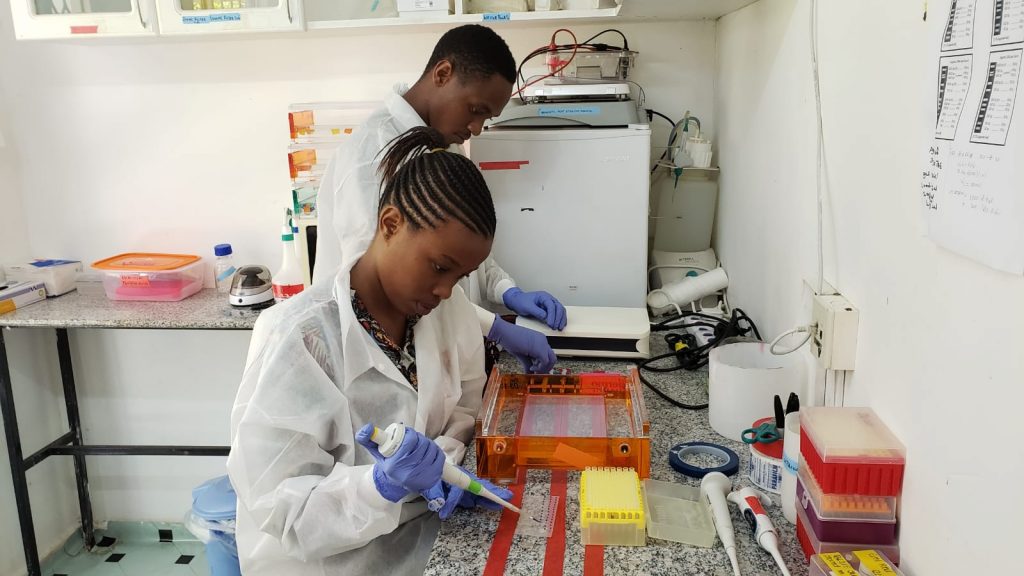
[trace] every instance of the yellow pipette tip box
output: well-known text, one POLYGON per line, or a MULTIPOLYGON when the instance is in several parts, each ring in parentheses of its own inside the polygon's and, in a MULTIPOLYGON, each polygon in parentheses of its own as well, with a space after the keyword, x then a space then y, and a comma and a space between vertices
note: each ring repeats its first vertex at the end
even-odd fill
POLYGON ((582 541, 584 545, 629 546, 642 546, 646 544, 646 526, 641 486, 638 474, 633 468, 585 468, 581 476, 579 500, 582 541))

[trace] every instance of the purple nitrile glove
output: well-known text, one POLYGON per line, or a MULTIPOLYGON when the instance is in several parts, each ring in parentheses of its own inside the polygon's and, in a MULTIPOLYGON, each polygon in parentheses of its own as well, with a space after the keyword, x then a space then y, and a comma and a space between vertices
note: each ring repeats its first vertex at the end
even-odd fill
POLYGON ((549 373, 556 362, 556 356, 544 335, 532 330, 509 323, 496 316, 487 337, 500 345, 519 359, 527 373, 549 373))
MULTIPOLYGON (((440 482, 422 494, 429 501, 437 501, 438 495, 443 495, 444 504, 437 510, 442 521, 448 519, 457 507, 466 508, 473 508, 478 506, 492 510, 501 510, 502 506, 488 499, 474 494, 462 488, 451 485, 446 482, 440 482)), ((460 466, 459 468, 489 491, 503 499, 510 501, 513 495, 510 490, 496 485, 486 480, 480 479, 460 466)))
POLYGON ((370 452, 376 461, 373 474, 375 485, 383 497, 393 502, 399 500, 409 492, 419 492, 431 487, 440 480, 445 460, 444 453, 436 443, 410 427, 406 427, 404 439, 394 454, 388 457, 381 456, 376 443, 371 440, 374 429, 373 424, 367 424, 356 433, 356 441, 370 452), (396 486, 404 492, 396 499, 396 486))
POLYGON ((502 297, 505 306, 520 315, 537 319, 546 323, 552 330, 564 330, 567 320, 566 308, 552 295, 544 291, 524 292, 516 286, 505 291, 502 297))

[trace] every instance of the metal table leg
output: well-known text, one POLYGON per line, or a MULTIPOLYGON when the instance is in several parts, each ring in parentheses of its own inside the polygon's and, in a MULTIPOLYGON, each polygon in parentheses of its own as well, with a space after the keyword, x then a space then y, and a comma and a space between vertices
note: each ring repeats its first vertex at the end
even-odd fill
POLYGON ((16 502, 19 518, 21 534, 28 572, 29 576, 41 576, 41 567, 34 530, 25 466, 16 414, 7 354, 4 339, 4 330, 0 328, 0 413, 2 413, 16 502))
MULTIPOLYGON (((70 445, 75 446, 84 445, 80 421, 77 397, 67 329, 60 328, 56 330, 58 351, 68 422, 73 439, 70 445)), ((95 544, 93 518, 85 454, 75 454, 73 458, 80 510, 83 540, 86 549, 91 550, 95 544)))

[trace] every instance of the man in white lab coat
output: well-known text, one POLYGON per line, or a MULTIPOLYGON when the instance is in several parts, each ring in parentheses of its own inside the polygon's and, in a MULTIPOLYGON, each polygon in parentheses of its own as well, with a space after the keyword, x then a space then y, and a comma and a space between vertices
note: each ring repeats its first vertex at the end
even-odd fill
MULTIPOLYGON (((346 144, 340 148, 324 174, 318 199, 319 220, 314 285, 331 285, 346 251, 365 249, 372 238, 380 194, 380 180, 377 173, 379 152, 392 140, 412 127, 429 125, 442 133, 450 145, 458 146, 481 131, 486 120, 500 114, 510 98, 516 72, 515 61, 505 42, 492 29, 478 25, 466 25, 450 30, 439 40, 421 77, 410 89, 400 85, 386 98, 385 106, 375 111, 346 144)), ((503 305, 520 315, 537 318, 556 330, 564 329, 567 320, 564 306, 546 291, 524 292, 517 287, 514 280, 489 257, 475 272, 461 282, 464 292, 477 307, 482 334, 518 357, 528 372, 549 372, 556 358, 543 334, 507 322, 481 306, 503 305)))

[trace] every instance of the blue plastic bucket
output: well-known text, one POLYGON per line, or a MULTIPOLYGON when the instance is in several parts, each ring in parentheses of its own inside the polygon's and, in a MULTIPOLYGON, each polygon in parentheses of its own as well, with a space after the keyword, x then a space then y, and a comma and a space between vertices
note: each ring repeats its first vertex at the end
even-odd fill
POLYGON ((240 576, 241 573, 234 531, 234 521, 236 517, 236 495, 226 475, 208 481, 193 490, 193 514, 208 524, 210 537, 206 545, 207 558, 212 576, 240 576), (219 524, 224 530, 216 529, 219 524))

